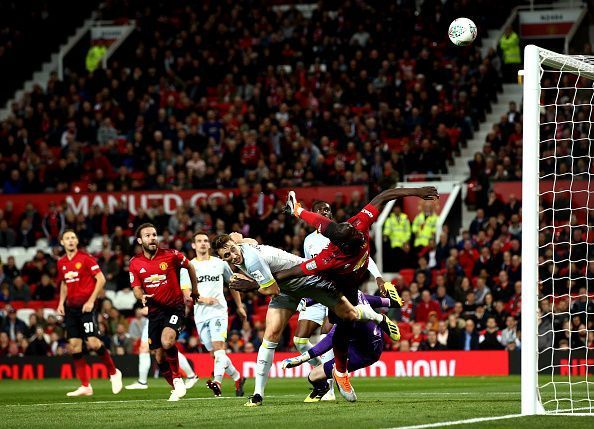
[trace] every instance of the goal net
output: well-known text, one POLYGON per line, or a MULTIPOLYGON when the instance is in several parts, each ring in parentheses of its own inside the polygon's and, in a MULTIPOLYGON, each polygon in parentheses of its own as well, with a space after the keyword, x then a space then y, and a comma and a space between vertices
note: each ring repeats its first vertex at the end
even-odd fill
POLYGON ((523 165, 522 194, 523 205, 522 232, 522 414, 593 414, 594 405, 594 194, 594 57, 561 55, 535 46, 528 46, 525 51, 524 74, 523 165))

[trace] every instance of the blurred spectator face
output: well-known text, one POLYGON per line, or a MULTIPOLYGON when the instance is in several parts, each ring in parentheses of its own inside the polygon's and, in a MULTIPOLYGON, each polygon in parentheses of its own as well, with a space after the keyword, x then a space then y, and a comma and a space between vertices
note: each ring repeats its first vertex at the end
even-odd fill
POLYGON ((420 324, 418 323, 414 323, 412 327, 412 333, 414 336, 418 336, 422 333, 422 329, 420 324))
POLYGON ((559 343, 559 348, 561 349, 565 349, 565 350, 569 349, 569 344, 568 340, 564 339, 561 339, 559 343))
POLYGON ((487 320, 486 327, 487 325, 487 329, 492 330, 497 329, 497 324, 495 319, 491 317, 487 320))
POLYGON ((126 333, 126 329, 124 325, 120 323, 120 324, 117 325, 116 332, 117 335, 125 335, 126 333))
MULTIPOLYGON (((399 351, 403 352, 407 352, 411 351, 410 344, 408 340, 401 340, 399 344, 399 351)), ((396 345, 395 343, 394 345, 396 345)))
POLYGON ((485 313, 485 311, 484 306, 478 306, 476 309, 476 315, 477 319, 481 319, 485 313))
POLYGON ((428 303, 431 301, 431 296, 429 291, 425 290, 422 294, 422 298, 423 302, 428 303))
POLYGON ((244 352, 247 353, 251 353, 255 352, 255 350, 254 346, 251 342, 247 342, 244 347, 244 352))
POLYGON ((474 292, 473 293, 472 291, 468 293, 466 297, 467 304, 472 305, 475 303, 475 299, 476 299, 474 292))
POLYGON ((512 341, 507 344, 506 349, 508 351, 515 351, 517 348, 516 343, 512 341))
POLYGON ((472 319, 468 319, 466 322, 466 326, 465 329, 467 333, 473 333, 475 329, 475 324, 473 320, 472 319))
POLYGON ((454 314, 450 314, 448 317, 448 327, 451 328, 456 328, 458 324, 458 319, 456 315, 454 314))
POLYGON ((410 292, 408 289, 406 289, 401 292, 401 297, 402 299, 405 303, 410 301, 411 297, 410 292))
POLYGON ((516 321, 514 317, 512 316, 508 316, 506 320, 506 327, 510 329, 511 329, 515 328, 516 324, 516 321))
POLYGON ((437 341, 437 335, 435 331, 431 330, 430 330, 427 335, 427 340, 429 344, 434 345, 437 341))
POLYGON ((460 302, 456 302, 454 308, 454 312, 457 316, 458 315, 462 314, 463 310, 463 304, 460 302))
POLYGON ((441 285, 437 287, 437 296, 441 298, 445 296, 446 294, 446 290, 445 286, 441 285))
POLYGON ((508 277, 507 272, 503 271, 501 271, 498 277, 500 284, 506 284, 508 281, 508 277))
POLYGON ((438 332, 441 333, 445 333, 447 330, 447 326, 445 321, 439 321, 438 326, 438 332))

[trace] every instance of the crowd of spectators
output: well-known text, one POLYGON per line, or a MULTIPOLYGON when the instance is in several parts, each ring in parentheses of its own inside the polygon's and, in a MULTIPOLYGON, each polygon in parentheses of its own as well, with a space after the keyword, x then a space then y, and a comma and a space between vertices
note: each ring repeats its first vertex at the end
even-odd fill
MULTIPOLYGON (((256 2, 198 3, 181 0, 174 3, 153 1, 146 7, 134 9, 135 2, 109 2, 103 13, 113 19, 136 9, 137 30, 106 69, 49 81, 46 89, 38 87, 13 107, 14 116, 0 125, 0 182, 4 193, 82 191, 173 190, 201 188, 237 188, 232 201, 205 200, 192 207, 187 204, 170 216, 158 205, 131 215, 123 205, 112 212, 95 205, 87 216, 78 215, 56 203, 43 216, 31 205, 17 218, 8 202, 0 214, 0 246, 29 246, 42 236, 54 247, 63 228, 74 228, 84 247, 97 235, 104 239, 96 256, 107 279, 106 296, 101 298, 100 322, 105 342, 117 354, 133 353, 138 342, 140 318, 129 287, 128 262, 138 248, 128 239, 136 226, 149 220, 163 233, 162 245, 193 254, 187 239, 197 228, 215 234, 233 230, 301 255, 306 229, 285 216, 276 194, 277 186, 303 187, 314 184, 367 185, 370 195, 395 183, 409 173, 443 173, 489 110, 500 86, 500 61, 494 50, 481 59, 477 45, 457 50, 447 45, 445 28, 463 2, 423 2, 421 14, 415 12, 415 2, 388 3, 382 2, 320 2, 310 18, 293 8, 280 12, 256 2)), ((445 225, 438 242, 430 238, 434 207, 425 205, 409 223, 409 234, 402 240, 400 227, 385 233, 386 268, 400 272, 395 278, 406 305, 389 313, 401 324, 402 342, 385 344, 389 350, 431 350, 520 349, 519 313, 521 301, 520 202, 511 195, 505 204, 491 188, 491 180, 521 178, 521 114, 513 103, 507 115, 494 126, 483 151, 471 164, 471 180, 478 185, 477 215, 459 240, 445 225)), ((21 268, 9 257, 0 270, 0 302, 56 301, 55 264, 60 248, 49 247, 51 253, 40 252, 21 268)), ((56 317, 37 310, 27 324, 15 322, 16 313, 6 306, 0 331, 0 355, 37 354, 58 355, 64 353, 63 331, 56 317)), ((569 333, 555 336, 558 346, 594 346, 584 327, 593 320, 567 317, 567 308, 584 316, 593 304, 587 298, 578 302, 567 299, 541 301, 543 334, 553 329, 569 333), (547 305, 555 306, 555 317, 548 318, 547 305)), ((256 351, 262 339, 264 299, 256 294, 245 295, 248 321, 241 324, 230 301, 230 351, 256 351)), ((357 193, 347 196, 337 195, 331 206, 337 220, 344 220, 364 206, 365 196, 357 193)), ((180 339, 187 351, 203 351, 191 321, 180 339)), ((288 326, 278 349, 290 349, 291 332, 288 326)), ((474 2, 485 17, 491 2, 474 2)))
POLYGON ((292 186, 313 184, 370 184, 388 187, 409 173, 443 173, 484 117, 500 86, 500 62, 495 50, 482 59, 478 45, 457 49, 447 42, 446 27, 463 2, 423 2, 422 13, 417 13, 414 1, 395 4, 376 2, 319 3, 309 19, 293 7, 284 12, 250 2, 193 2, 182 0, 175 3, 156 1, 135 9, 137 29, 105 70, 65 76, 62 82, 53 74, 44 90, 40 85, 13 106, 13 117, 2 124, 0 182, 4 193, 82 190, 101 191, 237 187, 238 178, 245 178, 250 186, 262 181, 292 186))

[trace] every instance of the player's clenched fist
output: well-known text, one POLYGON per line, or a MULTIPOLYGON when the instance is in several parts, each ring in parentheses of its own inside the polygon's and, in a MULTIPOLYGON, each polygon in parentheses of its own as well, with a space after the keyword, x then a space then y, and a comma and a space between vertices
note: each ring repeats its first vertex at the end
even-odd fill
POLYGON ((229 286, 232 289, 240 291, 249 291, 256 290, 260 287, 256 281, 245 275, 240 273, 236 273, 231 276, 229 286))

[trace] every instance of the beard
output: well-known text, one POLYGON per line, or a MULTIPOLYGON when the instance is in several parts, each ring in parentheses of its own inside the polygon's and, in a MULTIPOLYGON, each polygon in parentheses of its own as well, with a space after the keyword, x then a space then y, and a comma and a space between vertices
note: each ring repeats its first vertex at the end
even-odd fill
POLYGON ((154 255, 156 252, 158 248, 158 246, 156 243, 152 243, 148 245, 142 244, 142 248, 144 252, 151 254, 149 255, 154 255), (154 246, 154 249, 151 247, 154 246))

